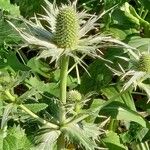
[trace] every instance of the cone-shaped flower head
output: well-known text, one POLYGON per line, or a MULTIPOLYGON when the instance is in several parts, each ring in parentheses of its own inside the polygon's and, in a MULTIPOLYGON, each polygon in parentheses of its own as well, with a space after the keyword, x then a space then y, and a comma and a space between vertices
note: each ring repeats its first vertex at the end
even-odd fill
POLYGON ((82 97, 80 93, 76 90, 72 90, 68 92, 68 96, 67 99, 72 102, 76 101, 77 102, 81 101, 82 97))
POLYGON ((150 73, 150 54, 144 54, 140 57, 139 62, 138 68, 139 67, 138 69, 141 71, 145 72, 150 73))
POLYGON ((59 12, 56 19, 56 30, 54 36, 54 41, 55 41, 57 46, 61 48, 68 48, 72 49, 76 47, 77 45, 78 40, 78 36, 79 30, 78 32, 79 26, 77 15, 74 9, 73 8, 68 6, 69 7, 64 8, 61 10, 59 12))

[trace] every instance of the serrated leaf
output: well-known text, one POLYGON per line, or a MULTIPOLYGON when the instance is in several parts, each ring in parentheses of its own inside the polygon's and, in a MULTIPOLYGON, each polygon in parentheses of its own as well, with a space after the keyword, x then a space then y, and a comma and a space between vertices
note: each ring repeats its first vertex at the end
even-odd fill
POLYGON ((127 150, 127 148, 121 143, 120 138, 117 134, 118 133, 116 133, 112 131, 107 131, 106 134, 106 136, 103 140, 106 145, 107 148, 109 148, 109 150, 127 150))
POLYGON ((3 145, 1 145, 3 148, 3 150, 25 150, 30 149, 32 145, 28 138, 27 137, 24 130, 19 126, 14 126, 10 128, 7 131, 6 138, 4 135, 3 137, 3 141, 1 138, 1 144, 3 145))
POLYGON ((0 3, 0 9, 7 11, 12 15, 16 17, 20 16, 19 6, 15 5, 12 5, 9 0, 1 0, 0 3))
POLYGON ((49 106, 45 103, 33 103, 31 104, 24 104, 24 106, 25 106, 30 110, 35 113, 40 112, 40 111, 45 109, 49 106))
MULTIPOLYGON (((9 24, 5 21, 3 20, 5 19, 0 19, 0 43, 1 47, 4 43, 5 42, 10 44, 11 43, 17 43, 21 41, 21 39, 19 35, 19 34, 16 33, 9 24)), ((17 22, 13 22, 15 24, 19 24, 17 22)))
POLYGON ((36 148, 36 150, 49 150, 54 149, 54 148, 56 144, 57 140, 61 133, 61 131, 57 130, 50 130, 45 133, 41 135, 40 133, 40 135, 36 137, 36 143, 38 144, 36 148))
POLYGON ((33 72, 39 73, 41 75, 47 78, 51 77, 50 76, 50 66, 46 63, 42 62, 41 60, 36 58, 35 56, 34 58, 30 59, 27 64, 27 66, 31 68, 33 72))
POLYGON ((1 125, 1 129, 5 127, 7 124, 8 119, 9 121, 9 115, 11 112, 14 106, 15 105, 11 103, 9 104, 5 107, 4 112, 2 118, 1 125))
POLYGON ((30 88, 34 88, 35 89, 41 93, 45 93, 43 92, 49 93, 57 97, 59 96, 59 89, 57 83, 44 83, 44 81, 41 81, 39 80, 35 77, 31 77, 30 79, 26 81, 30 86, 30 88))
POLYGON ((97 135, 98 133, 99 135, 99 132, 96 127, 95 129, 93 125, 92 131, 90 128, 84 128, 84 125, 83 128, 81 123, 81 125, 79 124, 80 125, 76 124, 71 124, 66 127, 62 128, 62 131, 65 135, 66 139, 70 142, 77 142, 82 148, 83 146, 85 150, 95 150, 95 149, 97 146, 95 142, 95 138, 97 135), (93 139, 92 137, 93 135, 93 139), (95 135, 96 133, 96 136, 95 135))

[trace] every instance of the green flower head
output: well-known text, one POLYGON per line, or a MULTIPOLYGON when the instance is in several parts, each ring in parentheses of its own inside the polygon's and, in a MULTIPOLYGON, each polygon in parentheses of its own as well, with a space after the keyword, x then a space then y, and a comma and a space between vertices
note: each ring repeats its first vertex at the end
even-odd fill
POLYGON ((75 102, 80 102, 82 99, 82 97, 80 93, 76 90, 71 90, 70 92, 69 90, 67 97, 68 101, 75 102))
POLYGON ((145 72, 150 73, 150 54, 143 54, 140 58, 138 63, 139 63, 138 67, 140 68, 137 68, 141 71, 145 72))
POLYGON ((29 44, 38 46, 40 50, 38 59, 39 58, 44 58, 51 57, 51 61, 56 61, 64 54, 71 56, 76 61, 74 62, 78 62, 83 65, 81 58, 78 57, 77 53, 73 53, 76 51, 76 52, 91 56, 92 57, 102 57, 96 51, 100 51, 100 48, 103 47, 103 44, 110 46, 110 42, 113 46, 115 45, 124 46, 122 47, 127 47, 127 45, 117 40, 110 37, 106 37, 102 36, 98 33, 94 35, 89 34, 93 29, 97 28, 97 20, 106 13, 102 13, 104 14, 98 16, 94 14, 94 15, 89 14, 85 11, 78 12, 76 8, 76 2, 66 5, 62 4, 61 7, 57 7, 56 3, 51 3, 47 0, 45 0, 45 4, 43 8, 45 11, 45 15, 39 15, 38 19, 36 16, 34 21, 23 20, 29 30, 24 30, 20 28, 15 27, 11 22, 9 22, 20 34, 25 41, 29 44))
POLYGON ((78 40, 78 36, 79 30, 78 32, 79 26, 79 24, 77 15, 75 11, 72 7, 66 7, 59 11, 59 12, 56 19, 56 30, 54 36, 54 40, 59 47, 62 48, 66 49, 67 48, 74 49, 77 45, 78 40))

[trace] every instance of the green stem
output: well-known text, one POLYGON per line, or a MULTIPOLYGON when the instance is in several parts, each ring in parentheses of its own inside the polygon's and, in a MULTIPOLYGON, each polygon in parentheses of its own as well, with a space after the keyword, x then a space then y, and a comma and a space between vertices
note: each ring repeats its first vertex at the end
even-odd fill
POLYGON ((65 145, 64 134, 62 133, 59 137, 57 141, 57 150, 65 150, 65 145))
MULTIPOLYGON (((67 88, 67 82, 68 68, 69 60, 69 56, 67 56, 64 54, 61 58, 61 63, 60 78, 60 100, 62 104, 61 107, 60 116, 59 121, 60 119, 60 126, 64 124, 66 117, 65 118, 65 113, 66 113, 64 105, 66 104, 66 100, 67 88)), ((57 150, 65 150, 65 140, 63 132, 58 139, 57 144, 57 150)))
POLYGON ((147 142, 142 143, 141 141, 140 143, 136 145, 136 150, 149 150, 149 147, 147 142))
POLYGON ((43 124, 55 129, 58 129, 58 126, 45 120, 41 118, 31 111, 26 107, 22 104, 21 104, 18 106, 31 116, 36 119, 43 124))
POLYGON ((146 9, 143 15, 142 14, 142 19, 145 19, 149 11, 149 10, 146 9))
POLYGON ((9 98, 13 103, 16 99, 15 96, 12 95, 9 90, 6 90, 5 93, 9 98))
POLYGON ((67 76, 68 74, 67 73, 68 69, 69 57, 65 55, 63 55, 61 59, 61 64, 60 79, 60 99, 63 104, 66 104, 66 95, 67 81, 67 76))
POLYGON ((117 120, 113 119, 110 120, 109 129, 110 131, 114 131, 115 133, 117 126, 117 122, 118 124, 117 120))

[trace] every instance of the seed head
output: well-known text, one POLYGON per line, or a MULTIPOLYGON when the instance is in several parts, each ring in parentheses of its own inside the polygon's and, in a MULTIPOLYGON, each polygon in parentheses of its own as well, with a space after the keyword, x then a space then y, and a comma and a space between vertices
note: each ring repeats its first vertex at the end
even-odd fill
POLYGON ((66 7, 59 11, 59 12, 56 19, 56 32, 55 30, 54 40, 58 46, 58 47, 66 49, 65 48, 75 49, 74 48, 76 47, 78 40, 78 33, 79 25, 77 15, 75 11, 72 7, 66 7))
POLYGON ((145 54, 141 56, 139 60, 139 64, 138 67, 140 68, 137 68, 141 71, 145 71, 144 72, 150 73, 150 54, 145 54))

